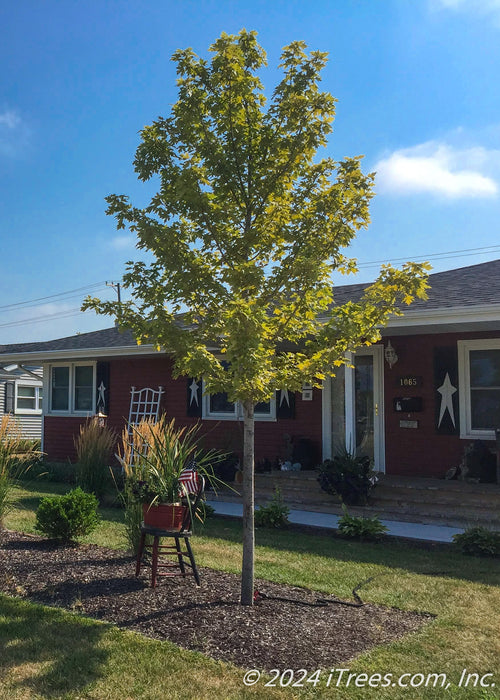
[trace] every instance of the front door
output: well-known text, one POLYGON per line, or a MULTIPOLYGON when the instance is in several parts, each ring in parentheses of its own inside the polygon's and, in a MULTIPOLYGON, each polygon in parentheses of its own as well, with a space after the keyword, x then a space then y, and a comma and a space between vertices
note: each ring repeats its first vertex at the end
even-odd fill
POLYGON ((385 472, 384 418, 383 395, 383 345, 358 350, 351 358, 351 367, 340 368, 336 377, 325 382, 323 394, 323 450, 324 458, 330 457, 344 443, 349 451, 355 449, 358 454, 369 456, 376 470, 385 472))
POLYGON ((357 454, 369 456, 376 470, 384 472, 385 468, 384 430, 383 409, 383 346, 373 346, 370 348, 358 350, 353 357, 353 368, 349 368, 346 372, 346 400, 346 423, 346 445, 355 447, 357 454))

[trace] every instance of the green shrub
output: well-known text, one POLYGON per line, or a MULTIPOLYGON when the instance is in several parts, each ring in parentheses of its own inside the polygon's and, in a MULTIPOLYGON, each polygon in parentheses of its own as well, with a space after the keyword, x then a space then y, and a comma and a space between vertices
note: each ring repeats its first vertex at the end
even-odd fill
POLYGON ((51 462, 39 459, 32 465, 30 469, 18 477, 21 481, 29 481, 41 479, 50 482, 59 482, 73 485, 76 483, 75 474, 75 465, 68 462, 51 462))
POLYGON ((108 485, 111 485, 109 466, 116 441, 116 436, 112 430, 100 424, 98 417, 93 417, 80 427, 79 435, 75 440, 75 447, 77 455, 76 474, 76 482, 81 488, 89 493, 94 493, 98 498, 102 495, 108 485))
POLYGON ((343 510, 343 516, 339 519, 338 526, 338 531, 342 536, 363 541, 378 541, 387 531, 387 527, 382 524, 377 516, 369 517, 364 517, 350 516, 344 505, 343 510))
POLYGON ((125 480, 124 486, 117 491, 119 499, 124 510, 124 519, 126 538, 131 552, 136 555, 138 551, 141 534, 141 525, 143 518, 142 504, 137 498, 133 489, 133 483, 129 480, 125 480))
POLYGON ((98 524, 100 519, 97 513, 98 501, 94 495, 86 493, 79 487, 62 496, 46 497, 42 499, 36 513, 36 530, 52 538, 68 542, 76 538, 85 536, 93 531, 98 524))
POLYGON ((322 489, 329 494, 340 496, 343 502, 349 505, 366 505, 368 496, 376 481, 376 476, 371 467, 371 461, 369 457, 353 453, 344 447, 331 459, 326 460, 319 466, 320 472, 318 481, 322 489))
POLYGON ((478 526, 467 529, 464 533, 457 534, 453 536, 454 543, 463 553, 474 556, 489 557, 500 557, 500 532, 491 531, 485 527, 478 526))
POLYGON ((214 517, 216 512, 214 507, 207 503, 203 500, 200 500, 197 509, 197 517, 203 522, 208 518, 214 517))
POLYGON ((272 500, 265 506, 259 506, 258 510, 255 513, 255 526, 272 527, 277 528, 282 527, 288 524, 288 516, 290 512, 289 508, 284 504, 280 490, 276 487, 272 500))
POLYGON ((21 438, 19 441, 19 452, 25 454, 27 453, 31 455, 34 453, 36 454, 40 454, 41 448, 41 440, 37 439, 21 438))

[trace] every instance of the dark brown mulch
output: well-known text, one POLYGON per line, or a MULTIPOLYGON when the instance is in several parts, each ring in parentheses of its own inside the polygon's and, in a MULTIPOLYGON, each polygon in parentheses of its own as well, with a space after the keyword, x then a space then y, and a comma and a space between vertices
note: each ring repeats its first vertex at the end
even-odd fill
POLYGON ((91 545, 59 546, 50 541, 5 530, 0 535, 0 591, 51 606, 59 606, 162 640, 169 640, 185 648, 200 651, 214 658, 232 662, 242 667, 266 670, 273 668, 327 668, 348 660, 373 646, 389 642, 417 630, 428 620, 429 616, 371 605, 353 607, 336 603, 334 598, 299 588, 258 580, 255 586, 269 596, 250 608, 239 605, 239 576, 205 568, 200 569, 202 584, 198 589, 193 578, 161 578, 156 589, 150 588, 149 568, 142 569, 139 579, 135 577, 135 563, 132 557, 120 552, 91 545), (319 596, 333 602, 324 607, 313 606, 319 596))

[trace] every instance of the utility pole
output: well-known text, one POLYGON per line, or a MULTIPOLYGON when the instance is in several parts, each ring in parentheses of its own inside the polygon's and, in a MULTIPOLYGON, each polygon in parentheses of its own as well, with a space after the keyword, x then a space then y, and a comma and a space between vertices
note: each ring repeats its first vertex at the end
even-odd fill
POLYGON ((106 281, 106 286, 112 287, 117 292, 118 302, 118 316, 117 323, 114 325, 118 325, 121 315, 121 286, 120 282, 109 281, 106 281))

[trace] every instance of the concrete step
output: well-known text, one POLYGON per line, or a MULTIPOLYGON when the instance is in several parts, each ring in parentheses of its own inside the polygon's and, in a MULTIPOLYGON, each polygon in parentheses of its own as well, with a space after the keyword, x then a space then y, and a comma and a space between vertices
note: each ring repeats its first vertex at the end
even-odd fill
MULTIPOLYGON (((350 514, 368 517, 374 514, 383 519, 411 522, 434 523, 466 527, 479 524, 500 529, 500 485, 470 483, 440 480, 382 476, 371 496, 369 505, 362 507, 349 507, 350 514)), ((255 500, 257 505, 265 504, 271 500, 276 488, 280 489, 284 502, 293 509, 336 514, 342 514, 341 499, 322 491, 317 481, 318 472, 274 472, 255 475, 255 500)), ((224 501, 241 502, 241 485, 234 484, 235 492, 226 490, 219 492, 217 499, 224 501)))
MULTIPOLYGON (((393 483, 382 478, 372 492, 372 496, 376 501, 403 502, 427 502, 439 504, 482 506, 487 505, 500 508, 500 486, 496 484, 480 484, 439 480, 424 480, 422 485, 411 483, 393 483)), ((255 484, 256 491, 272 494, 275 488, 279 488, 283 496, 291 497, 298 492, 303 500, 317 498, 319 493, 323 493, 317 481, 318 472, 313 472, 304 477, 278 472, 267 475, 256 475, 255 484)))
MULTIPOLYGON (((456 512, 439 509, 432 511, 428 509, 419 509, 411 510, 403 508, 392 508, 380 507, 380 504, 373 504, 361 507, 348 506, 349 514, 361 517, 371 517, 376 516, 382 520, 387 520, 442 525, 467 528, 479 525, 500 530, 500 515, 477 510, 471 510, 456 512)), ((293 510, 304 510, 309 512, 328 513, 335 515, 343 515, 342 504, 305 504, 286 500, 286 505, 293 510)), ((210 498, 217 501, 241 503, 241 497, 233 495, 223 495, 219 494, 218 498, 210 498)), ((257 494, 255 500, 256 506, 269 504, 269 498, 260 498, 257 494)))

